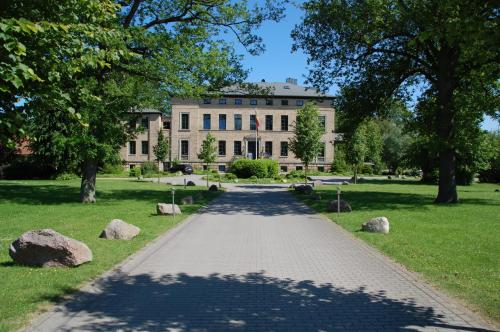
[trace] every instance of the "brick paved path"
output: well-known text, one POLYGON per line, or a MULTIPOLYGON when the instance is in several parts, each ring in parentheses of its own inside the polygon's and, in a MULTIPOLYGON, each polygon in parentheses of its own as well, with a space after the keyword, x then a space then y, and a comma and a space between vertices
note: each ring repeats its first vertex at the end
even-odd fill
POLYGON ((249 186, 224 194, 199 215, 191 218, 175 230, 164 236, 123 265, 121 270, 109 273, 93 287, 88 287, 74 300, 57 307, 34 322, 31 329, 38 331, 107 331, 111 330, 136 331, 362 331, 440 330, 487 331, 493 328, 444 295, 419 281, 417 277, 396 265, 334 224, 311 212, 296 201, 290 194, 278 189, 258 189, 249 186))

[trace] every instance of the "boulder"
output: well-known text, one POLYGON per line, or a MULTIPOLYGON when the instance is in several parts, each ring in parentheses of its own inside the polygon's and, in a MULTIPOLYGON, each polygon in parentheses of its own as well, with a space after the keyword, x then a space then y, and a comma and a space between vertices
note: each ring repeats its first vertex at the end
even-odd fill
POLYGON ((186 185, 189 186, 195 186, 196 185, 193 181, 189 180, 189 182, 188 180, 186 185))
POLYGON ((392 176, 388 175, 390 176, 386 177, 390 180, 392 179, 392 176))
POLYGON ((341 199, 340 201, 340 205, 337 202, 337 200, 334 200, 330 201, 327 208, 329 212, 352 212, 352 209, 350 205, 347 201, 341 199), (340 207, 340 211, 338 211, 338 208, 340 207))
POLYGON ((140 228, 133 225, 127 223, 119 219, 113 219, 106 227, 102 232, 99 237, 107 239, 115 239, 130 240, 137 236, 140 232, 140 228))
POLYGON ((88 246, 81 242, 63 235, 51 229, 42 229, 29 231, 23 234, 10 245, 9 254, 13 260, 17 263, 30 266, 45 267, 72 267, 80 265, 87 262, 92 261, 92 253, 88 246))
POLYGON ((218 189, 217 185, 213 184, 209 187, 209 189, 207 190, 212 191, 218 191, 218 189))
POLYGON ((347 181, 344 181, 343 180, 342 185, 348 185, 351 184, 347 181))
POLYGON ((318 186, 322 186, 323 184, 324 183, 320 180, 316 180, 313 182, 313 186, 315 187, 318 186))
POLYGON ((177 204, 165 203, 158 203, 157 206, 157 214, 160 215, 173 215, 175 211, 175 215, 183 213, 181 211, 181 210, 177 204))
POLYGON ((369 220, 362 224, 362 230, 364 231, 371 232, 382 233, 386 234, 389 233, 389 222, 387 218, 385 217, 378 217, 369 220))
POLYGON ((194 204, 194 201, 193 196, 187 196, 185 197, 181 200, 181 203, 184 205, 190 205, 194 204))
POLYGON ((296 191, 303 194, 309 195, 313 193, 313 188, 309 185, 295 185, 294 187, 295 191, 296 191))

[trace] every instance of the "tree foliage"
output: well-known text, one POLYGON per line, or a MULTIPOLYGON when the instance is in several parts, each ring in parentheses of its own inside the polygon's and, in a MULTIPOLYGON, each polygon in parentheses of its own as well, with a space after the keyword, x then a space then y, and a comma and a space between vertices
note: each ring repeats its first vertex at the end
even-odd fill
POLYGON ((290 149, 295 155, 299 159, 304 163, 305 167, 306 183, 307 181, 307 173, 309 164, 317 157, 322 147, 321 140, 323 133, 323 129, 319 121, 319 112, 316 106, 312 103, 308 103, 297 111, 296 120, 293 128, 294 136, 289 141, 289 145, 290 149))
MULTIPOLYGON (((200 153, 198 154, 198 158, 202 160, 205 164, 208 172, 209 169, 209 165, 214 162, 215 162, 216 156, 216 151, 217 153, 215 142, 216 144, 216 138, 210 133, 208 133, 204 140, 202 142, 200 153)), ((207 188, 209 185, 209 177, 207 173, 207 188)))
MULTIPOLYGON (((381 112, 386 101, 414 86, 435 91, 436 97, 436 135, 439 154, 439 190, 436 202, 457 202, 455 171, 457 141, 455 133, 460 130, 460 121, 456 122, 461 102, 460 91, 472 90, 471 100, 478 101, 478 97, 488 91, 495 91, 499 73, 498 32, 498 9, 495 1, 425 0, 401 1, 388 0, 376 1, 309 0, 303 5, 306 12, 303 23, 294 29, 295 49, 303 48, 308 55, 312 67, 308 81, 325 90, 333 83, 341 83, 344 104, 355 124, 363 118, 381 112)), ((489 110, 498 117, 498 99, 497 107, 489 110)))
MULTIPOLYGON (((0 127, 19 128, 27 121, 49 125, 49 119, 69 118, 70 136, 66 136, 67 130, 64 126, 50 126, 28 135, 34 142, 39 141, 44 132, 51 132, 60 142, 55 146, 63 146, 78 158, 75 162, 81 166, 82 174, 81 199, 85 202, 95 202, 95 177, 98 164, 114 155, 137 132, 137 128, 129 127, 127 121, 137 119, 139 110, 150 108, 166 110, 170 97, 195 97, 230 84, 243 81, 247 73, 241 66, 240 59, 231 44, 219 39, 224 32, 233 33, 250 53, 256 54, 263 50, 262 40, 254 33, 264 20, 277 20, 281 18, 283 10, 281 1, 270 1, 261 6, 248 7, 245 1, 223 1, 212 2, 193 0, 174 1, 134 0, 130 1, 64 0, 55 5, 49 0, 36 1, 22 0, 3 3, 0 39, 9 40, 0 53, 1 59, 8 58, 10 52, 18 53, 19 58, 1 65, 0 127), (16 75, 7 75, 18 63, 28 67, 27 74, 15 69, 16 75), (24 28, 18 28, 19 22, 26 23, 24 28), (14 44, 11 39, 23 45, 14 44)), ((7 132, 2 141, 12 142, 16 135, 23 135, 21 130, 7 132)), ((46 136, 43 140, 50 141, 55 138, 46 136)))

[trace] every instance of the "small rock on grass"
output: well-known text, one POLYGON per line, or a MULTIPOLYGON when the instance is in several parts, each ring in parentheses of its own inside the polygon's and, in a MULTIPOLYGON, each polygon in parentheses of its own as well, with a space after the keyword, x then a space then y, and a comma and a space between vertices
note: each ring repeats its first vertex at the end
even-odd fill
POLYGON ((182 213, 181 210, 177 204, 165 203, 158 203, 157 206, 157 214, 160 215, 171 215, 175 213, 177 215, 182 213))
POLYGON ((362 230, 368 232, 373 232, 387 234, 389 233, 389 222, 387 218, 385 217, 377 217, 369 220, 362 224, 362 230))
POLYGON ((127 223, 119 219, 113 219, 100 234, 100 238, 113 239, 130 240, 137 236, 140 232, 140 228, 133 225, 127 223))

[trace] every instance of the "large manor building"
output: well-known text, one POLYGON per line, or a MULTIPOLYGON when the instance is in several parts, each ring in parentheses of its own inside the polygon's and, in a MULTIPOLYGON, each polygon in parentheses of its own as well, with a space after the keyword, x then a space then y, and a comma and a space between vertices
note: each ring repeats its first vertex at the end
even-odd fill
POLYGON ((189 164, 195 168, 203 168, 203 161, 198 158, 202 143, 209 132, 216 138, 217 158, 212 167, 224 172, 233 160, 244 157, 251 158, 270 158, 278 161, 281 171, 301 170, 304 166, 289 148, 289 139, 293 137, 293 127, 298 110, 308 102, 314 102, 319 110, 319 120, 325 130, 322 139, 323 148, 310 168, 327 171, 334 157, 334 132, 335 114, 332 104, 333 97, 319 93, 315 90, 297 85, 295 79, 287 79, 287 83, 258 83, 259 87, 270 90, 270 95, 250 95, 236 89, 228 89, 218 98, 206 98, 199 100, 173 98, 169 117, 153 111, 142 112, 140 123, 145 130, 121 149, 121 157, 129 168, 147 161, 155 161, 153 148, 157 143, 159 129, 170 139, 170 157, 160 167, 167 168, 171 161, 175 160, 185 164, 189 164))

